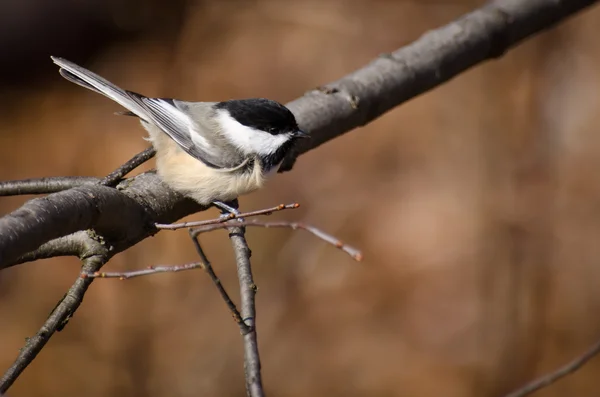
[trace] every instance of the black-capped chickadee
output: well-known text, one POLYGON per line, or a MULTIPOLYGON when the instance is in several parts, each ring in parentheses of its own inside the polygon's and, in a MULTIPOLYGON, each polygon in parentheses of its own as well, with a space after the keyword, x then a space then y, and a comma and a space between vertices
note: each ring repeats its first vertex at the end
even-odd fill
POLYGON ((215 204, 224 209, 231 211, 230 207, 224 203, 262 187, 267 176, 276 170, 297 139, 308 135, 299 129, 295 117, 289 109, 277 102, 266 99, 243 99, 220 102, 191 102, 162 98, 150 98, 118 87, 92 72, 65 59, 50 57, 60 68, 60 74, 67 80, 110 98, 128 110, 120 114, 137 116, 149 134, 148 138, 156 150, 156 166, 158 174, 167 185, 203 205, 215 204))

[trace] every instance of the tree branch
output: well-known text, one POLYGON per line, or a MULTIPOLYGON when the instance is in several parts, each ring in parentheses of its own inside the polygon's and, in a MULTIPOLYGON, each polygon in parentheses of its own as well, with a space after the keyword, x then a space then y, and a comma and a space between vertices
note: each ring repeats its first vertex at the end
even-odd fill
POLYGON ((86 184, 92 184, 100 182, 98 178, 90 177, 84 177, 76 176, 74 177, 49 177, 33 179, 6 181, 0 181, 0 196, 29 195, 48 194, 66 190, 86 184))
POLYGON ((155 223, 169 223, 187 215, 202 209, 198 204, 174 192, 165 186, 154 173, 145 173, 125 181, 116 189, 98 185, 86 185, 31 200, 15 211, 0 219, 0 270, 12 264, 20 257, 36 249, 48 241, 86 229, 94 229, 117 253, 156 233, 155 223))
POLYGON ((147 268, 138 270, 123 272, 104 272, 96 271, 92 273, 81 272, 80 277, 85 278, 117 278, 120 280, 125 280, 138 277, 163 273, 172 273, 190 270, 200 269, 204 265, 200 262, 194 262, 181 265, 158 265, 148 266, 147 268))
POLYGON ((261 368, 257 337, 256 326, 255 296, 257 289, 253 279, 250 260, 251 251, 246 242, 244 227, 237 226, 228 228, 236 260, 238 277, 240 286, 241 314, 243 321, 248 328, 249 332, 242 334, 244 346, 244 364, 247 394, 251 397, 260 397, 264 396, 261 374, 261 368))
POLYGON ((575 372, 591 359, 598 355, 600 352, 600 341, 598 341, 590 347, 580 356, 556 370, 533 381, 505 396, 506 397, 524 397, 550 385, 564 377, 575 372))
POLYGON ((171 224, 155 224, 156 228, 167 230, 175 230, 185 228, 190 228, 224 223, 234 219, 241 220, 248 217, 252 217, 262 215, 271 215, 272 213, 288 209, 294 209, 299 208, 299 203, 294 203, 292 204, 281 204, 277 206, 265 209, 242 213, 237 214, 233 213, 226 214, 227 218, 220 218, 201 221, 195 221, 171 224))
POLYGON ((59 192, 87 184, 100 184, 105 186, 114 187, 131 171, 155 156, 155 151, 152 146, 139 153, 104 178, 73 176, 75 177, 53 177, 35 178, 22 180, 4 181, 0 181, 0 196, 27 195, 47 194, 59 192))
POLYGON ((216 274, 211 264, 203 250, 199 241, 198 235, 196 234, 190 229, 189 232, 190 237, 201 260, 204 269, 217 289, 223 300, 227 306, 234 320, 240 328, 242 335, 249 333, 251 331, 244 321, 236 306, 233 302, 219 278, 216 274))
POLYGON ((27 253, 18 258, 15 262, 9 264, 5 267, 8 267, 28 262, 55 257, 64 256, 77 256, 86 249, 85 247, 89 238, 89 233, 85 231, 81 231, 73 234, 55 239, 43 244, 37 249, 27 253))
MULTIPOLYGON (((30 364, 56 331, 60 331, 66 324, 82 302, 85 293, 94 278, 82 278, 78 276, 77 279, 65 295, 59 302, 53 310, 44 324, 34 337, 28 338, 24 347, 20 350, 17 358, 12 365, 4 374, 0 380, 0 393, 5 393, 26 367, 30 364)), ((102 266, 112 255, 107 248, 102 243, 89 238, 88 243, 85 250, 81 252, 83 266, 82 271, 93 273, 101 268, 102 266)))
POLYGON ((214 230, 230 228, 232 225, 247 226, 251 226, 266 228, 289 228, 295 230, 304 230, 312 234, 316 237, 341 250, 352 257, 355 261, 362 261, 363 255, 361 251, 344 243, 337 238, 313 226, 298 222, 289 222, 285 221, 267 222, 255 220, 248 221, 242 220, 241 218, 234 222, 229 221, 224 223, 208 222, 204 223, 204 225, 193 230, 192 235, 196 236, 201 233, 209 232, 214 230))
POLYGON ((400 104, 440 85, 479 63, 502 56, 505 52, 528 37, 548 28, 593 4, 599 0, 495 0, 443 27, 430 31, 411 44, 393 52, 379 57, 366 66, 334 82, 308 92, 302 97, 291 102, 287 105, 297 116, 301 128, 311 133, 311 139, 303 141, 285 160, 279 170, 283 172, 290 170, 294 164, 296 155, 304 153, 359 126, 363 126, 400 104))
POLYGON ((117 185, 127 174, 139 166, 154 157, 156 153, 154 147, 150 147, 136 155, 114 171, 101 180, 100 183, 101 185, 113 187, 117 185))
MULTIPOLYGON (((29 338, 11 367, 5 373, 0 381, 0 395, 7 390, 34 359, 56 331, 62 330, 82 302, 84 295, 93 279, 80 277, 57 305, 48 319, 33 338, 29 338)), ((83 262, 82 274, 95 273, 118 251, 106 241, 105 237, 97 234, 92 230, 78 232, 46 242, 34 251, 29 252, 17 259, 15 263, 23 263, 28 261, 62 255, 79 255, 83 262)), ((116 184, 121 177, 150 158, 155 154, 153 149, 148 149, 134 157, 98 183, 102 185, 116 184)), ((125 242, 120 250, 127 248, 131 242, 125 242)), ((137 225, 137 228, 144 229, 144 221, 137 225)), ((0 266, 4 257, 0 254, 0 266)), ((145 207, 144 210, 155 209, 152 207, 145 207)), ((119 240, 112 242, 119 246, 119 240)), ((90 193, 90 198, 95 199, 94 195, 90 193)), ((140 194, 133 189, 134 194, 140 194)), ((114 234, 119 237, 119 233, 114 234)))

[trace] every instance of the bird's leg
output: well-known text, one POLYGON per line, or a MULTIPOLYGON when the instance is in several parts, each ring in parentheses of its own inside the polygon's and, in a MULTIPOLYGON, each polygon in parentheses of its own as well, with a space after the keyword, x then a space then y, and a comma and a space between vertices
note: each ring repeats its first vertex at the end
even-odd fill
POLYGON ((216 200, 212 202, 212 204, 220 209, 223 214, 233 214, 237 216, 240 214, 239 209, 238 211, 239 205, 238 201, 237 199, 227 202, 225 202, 220 201, 216 200))
POLYGON ((233 216, 243 222, 243 218, 240 218, 239 203, 237 199, 235 199, 227 203, 220 201, 216 200, 212 202, 213 205, 221 210, 221 214, 220 219, 231 219, 233 214, 233 216))

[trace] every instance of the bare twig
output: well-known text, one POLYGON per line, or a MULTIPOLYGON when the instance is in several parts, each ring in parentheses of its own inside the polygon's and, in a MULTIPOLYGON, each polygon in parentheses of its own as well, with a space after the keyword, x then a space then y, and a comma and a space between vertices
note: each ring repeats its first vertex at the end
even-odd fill
POLYGON ((257 289, 253 279, 250 260, 251 252, 247 244, 244 234, 244 227, 237 226, 228 228, 236 259, 238 277, 240 286, 241 308, 241 314, 245 325, 249 328, 249 332, 243 334, 244 350, 244 364, 247 395, 251 397, 260 397, 264 396, 261 374, 261 368, 257 337, 256 324, 255 296, 257 289))
POLYGON ((48 194, 66 190, 86 184, 90 184, 97 183, 100 179, 92 177, 86 177, 74 176, 72 177, 48 177, 31 179, 7 181, 0 181, 0 196, 31 195, 48 194))
POLYGON ((201 259, 204 269, 209 276, 216 287, 231 313, 233 318, 240 328, 242 335, 247 335, 251 330, 243 320, 240 313, 214 271, 210 262, 204 252, 200 244, 198 237, 190 231, 190 236, 193 242, 197 252, 201 259))
POLYGON ((221 224, 231 220, 263 215, 270 215, 275 212, 287 209, 292 209, 299 208, 300 204, 296 203, 290 204, 282 204, 271 208, 260 210, 237 214, 228 212, 227 217, 213 219, 202 221, 195 221, 172 224, 155 224, 156 228, 160 229, 173 230, 184 228, 189 228, 217 224, 221 224))
MULTIPOLYGON (((78 277, 72 286, 52 311, 45 323, 33 337, 27 339, 25 346, 20 349, 18 356, 12 365, 4 374, 0 380, 0 393, 5 393, 26 367, 30 364, 56 331, 60 331, 66 324, 82 302, 83 296, 94 279, 90 278, 85 279, 78 277)), ((100 269, 106 260, 107 256, 99 254, 88 256, 83 260, 83 271, 92 273, 100 269)))
POLYGON ((524 397, 550 385, 564 377, 575 372, 591 359, 600 353, 600 341, 598 341, 590 347, 581 355, 572 361, 552 372, 545 375, 506 395, 505 397, 524 397))
POLYGON ((198 234, 220 229, 225 229, 231 227, 232 225, 260 227, 267 228, 290 228, 294 230, 301 229, 310 233, 322 240, 332 245, 348 254, 355 260, 360 261, 363 259, 363 255, 360 250, 348 245, 331 235, 313 226, 297 222, 288 222, 284 221, 278 222, 263 222, 261 221, 254 220, 250 221, 247 221, 231 223, 228 222, 219 224, 213 224, 197 228, 192 231, 193 235, 198 235, 198 234))
POLYGON ((102 272, 98 271, 92 272, 83 272, 79 275, 83 278, 117 278, 121 280, 126 280, 132 278, 162 273, 173 272, 177 272, 201 268, 205 270, 218 290, 229 309, 235 321, 239 326, 243 335, 251 331, 243 321, 241 316, 237 308, 214 271, 210 262, 202 249, 197 236, 190 235, 194 244, 201 261, 180 265, 167 265, 149 266, 145 269, 121 272, 102 272))
POLYGON ((121 166, 101 180, 99 183, 106 186, 114 187, 130 172, 155 156, 155 150, 152 146, 139 153, 133 157, 121 166))
POLYGON ((137 277, 168 272, 177 272, 202 268, 202 263, 198 262, 193 263, 191 263, 180 265, 166 265, 150 266, 144 269, 124 272, 102 272, 98 271, 92 272, 81 272, 80 277, 85 278, 117 278, 121 280, 124 280, 137 277))

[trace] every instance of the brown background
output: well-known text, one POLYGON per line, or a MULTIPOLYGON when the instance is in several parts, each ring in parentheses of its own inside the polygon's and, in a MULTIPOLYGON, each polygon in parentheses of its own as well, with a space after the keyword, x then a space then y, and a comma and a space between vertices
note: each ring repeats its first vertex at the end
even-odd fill
MULTIPOLYGON (((248 234, 258 286, 258 326, 266 392, 272 396, 497 396, 573 358, 600 336, 600 176, 600 11, 599 7, 527 42, 498 61, 477 68, 301 158, 293 172, 277 176, 266 189, 240 200, 244 209, 256 209, 284 202, 300 201, 302 209, 273 217, 311 222, 364 250, 366 260, 358 265, 337 250, 301 232, 250 229, 248 234)), ((382 52, 393 50, 481 5, 476 1, 207 1, 203 2, 28 0, 0 4, 0 90, 0 180, 65 174, 103 176, 147 145, 137 121, 111 115, 119 106, 61 79, 48 55, 62 56, 82 64, 126 88, 152 96, 173 96, 196 101, 258 96, 287 101, 358 68, 382 52)), ((245 396, 240 333, 207 277, 200 271, 126 281, 102 280, 94 283, 79 311, 64 331, 56 335, 10 391, 9 396, 245 396)), ((33 335, 78 273, 78 261, 68 258, 30 263, 0 272, 0 369, 8 368, 27 336, 33 335)), ((194 261, 195 255, 185 232, 164 232, 117 256, 104 269, 121 270, 194 261)), ((538 396, 600 396, 599 359, 538 396)), ((225 285, 238 298, 233 256, 225 232, 216 232, 202 240, 225 285)), ((26 198, 1 198, 2 215, 18 207, 26 198)), ((192 219, 216 216, 214 209, 192 219)))

